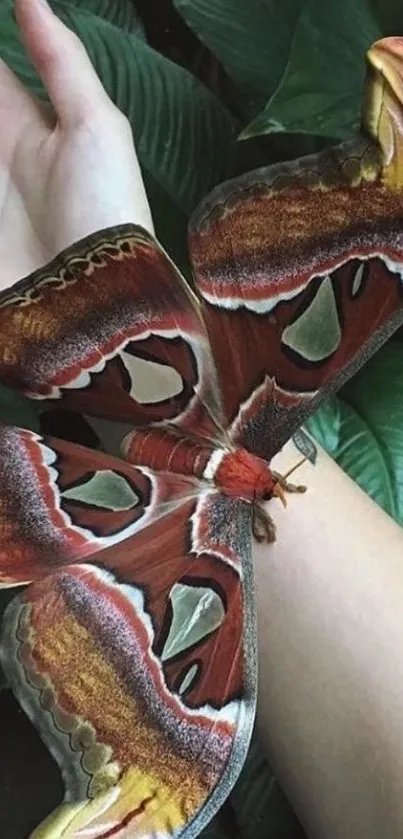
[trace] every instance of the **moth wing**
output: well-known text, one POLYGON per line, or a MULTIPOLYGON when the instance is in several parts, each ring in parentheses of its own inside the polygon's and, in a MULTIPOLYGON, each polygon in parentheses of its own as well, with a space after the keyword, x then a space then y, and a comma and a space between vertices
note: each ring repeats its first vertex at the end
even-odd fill
POLYGON ((185 498, 194 497, 198 490, 190 479, 163 472, 158 474, 145 467, 136 467, 106 454, 52 438, 44 438, 31 431, 0 424, 0 588, 27 583, 75 560, 87 558, 103 549, 131 538, 139 529, 177 506, 185 498))
POLYGON ((32 835, 44 839, 78 839, 88 835, 126 839, 194 837, 212 817, 230 791, 242 767, 250 739, 256 700, 256 633, 253 601, 249 505, 214 493, 205 493, 195 502, 184 502, 178 509, 141 530, 136 536, 92 556, 89 562, 70 565, 33 584, 6 608, 0 657, 13 692, 59 764, 66 789, 65 800, 32 835))
POLYGON ((47 265, 0 294, 0 381, 6 386, 20 390, 30 397, 104 419, 140 426, 151 423, 172 422, 210 436, 221 421, 221 404, 215 380, 215 369, 198 300, 164 250, 146 230, 129 223, 92 234, 66 250, 47 265))
POLYGON ((216 364, 225 417, 233 440, 269 460, 327 394, 340 387, 403 322, 403 200, 401 190, 386 189, 381 183, 377 149, 366 140, 358 140, 301 160, 260 169, 217 187, 194 214, 190 230, 190 248, 198 289, 205 302, 204 315, 216 364))

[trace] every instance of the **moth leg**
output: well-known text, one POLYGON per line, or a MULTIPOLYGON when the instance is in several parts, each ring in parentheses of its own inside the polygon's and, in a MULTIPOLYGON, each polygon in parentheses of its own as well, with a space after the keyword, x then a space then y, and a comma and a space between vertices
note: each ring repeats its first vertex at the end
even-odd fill
POLYGON ((261 543, 264 542, 272 543, 276 541, 276 527, 273 520, 263 508, 255 504, 253 508, 252 529, 253 535, 257 542, 261 543))
POLYGON ((287 478, 276 471, 272 471, 272 474, 280 488, 287 493, 303 493, 307 491, 307 487, 304 485, 298 485, 288 482, 287 478))

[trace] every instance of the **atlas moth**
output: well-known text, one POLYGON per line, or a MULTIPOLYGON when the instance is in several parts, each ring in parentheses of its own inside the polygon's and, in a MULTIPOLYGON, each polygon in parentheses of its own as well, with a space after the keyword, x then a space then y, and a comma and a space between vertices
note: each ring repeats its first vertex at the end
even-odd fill
POLYGON ((243 765, 253 725, 257 689, 256 632, 251 549, 253 537, 274 539, 274 524, 262 502, 284 494, 285 481, 270 469, 272 458, 327 395, 342 385, 403 321, 402 40, 391 37, 371 47, 362 132, 357 138, 309 157, 260 169, 217 187, 193 213, 188 237, 196 290, 191 289, 161 246, 145 229, 129 224, 94 233, 0 295, 0 381, 33 399, 54 402, 125 430, 121 457, 5 425, 0 431, 0 577, 3 586, 29 585, 10 602, 3 621, 1 659, 9 684, 61 768, 66 798, 31 835, 37 839, 141 839, 196 836, 225 800, 243 765))

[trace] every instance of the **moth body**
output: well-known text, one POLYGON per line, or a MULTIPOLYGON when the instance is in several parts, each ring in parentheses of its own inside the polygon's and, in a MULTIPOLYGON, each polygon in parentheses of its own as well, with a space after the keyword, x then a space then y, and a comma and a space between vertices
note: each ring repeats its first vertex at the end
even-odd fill
POLYGON ((216 447, 210 442, 180 433, 174 428, 153 427, 145 429, 138 429, 131 433, 124 444, 125 457, 138 465, 143 465, 155 470, 191 477, 212 483, 219 491, 228 496, 245 500, 252 503, 268 500, 277 493, 278 479, 272 473, 266 461, 242 447, 231 449, 216 447))
POLYGON ((270 499, 275 492, 276 480, 271 471, 267 462, 241 447, 224 454, 214 474, 214 483, 221 492, 230 496, 244 499, 253 503, 270 499))

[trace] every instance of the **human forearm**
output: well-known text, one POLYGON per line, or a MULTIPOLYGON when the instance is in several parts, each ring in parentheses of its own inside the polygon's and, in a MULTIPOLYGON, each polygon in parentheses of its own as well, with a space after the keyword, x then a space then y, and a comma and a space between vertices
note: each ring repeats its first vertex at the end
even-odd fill
MULTIPOLYGON (((273 547, 255 547, 255 569, 259 619, 259 651, 260 677, 259 726, 273 765, 312 839, 362 839, 391 839, 403 834, 403 805, 401 795, 401 781, 403 766, 403 703, 401 698, 403 681, 403 532, 319 449, 316 467, 307 462, 298 473, 298 482, 307 483, 308 494, 289 498, 288 510, 269 504, 278 526, 278 540, 273 547)), ((301 456, 291 442, 277 458, 276 467, 285 472, 301 456)))

